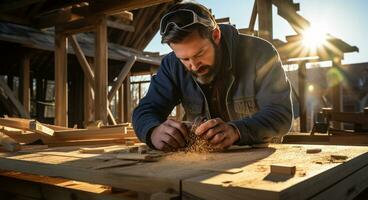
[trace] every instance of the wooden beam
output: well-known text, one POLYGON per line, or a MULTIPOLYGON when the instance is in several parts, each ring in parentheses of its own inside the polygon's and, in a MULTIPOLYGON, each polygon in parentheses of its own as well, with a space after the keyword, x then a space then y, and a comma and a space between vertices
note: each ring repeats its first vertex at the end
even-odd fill
POLYGON ((108 94, 108 100, 111 101, 113 97, 116 93, 117 91, 121 86, 123 82, 126 78, 130 71, 136 61, 137 57, 136 56, 132 56, 126 63, 122 69, 121 70, 118 76, 116 81, 113 85, 111 89, 108 94))
POLYGON ((131 120, 130 116, 131 110, 131 99, 130 82, 130 75, 128 75, 124 81, 124 98, 123 102, 124 102, 123 108, 124 112, 124 122, 130 122, 131 120))
POLYGON ((31 120, 16 118, 0 118, 0 125, 3 126, 19 129, 31 131, 33 132, 47 136, 53 136, 54 132, 55 131, 51 129, 35 120, 31 120))
POLYGON ((248 30, 252 32, 254 31, 255 24, 257 16, 257 1, 254 1, 254 3, 251 16, 249 23, 248 30))
POLYGON ((93 85, 94 83, 94 78, 95 80, 94 74, 91 67, 88 62, 77 40, 75 35, 71 35, 73 36, 69 36, 69 39, 72 47, 79 62, 84 72, 85 76, 90 84, 93 85))
POLYGON ((123 123, 124 121, 124 85, 120 85, 122 86, 118 89, 118 99, 117 112, 117 116, 119 123, 123 123))
POLYGON ((19 113, 20 117, 29 118, 29 113, 25 111, 24 107, 23 106, 16 96, 15 96, 13 92, 8 86, 6 82, 2 79, 0 79, 0 88, 2 89, 2 93, 0 94, 0 98, 2 97, 8 100, 11 105, 13 105, 18 115, 19 113))
POLYGON ((40 28, 40 29, 49 27, 56 26, 59 28, 63 27, 63 26, 68 24, 68 20, 69 21, 73 19, 73 16, 71 12, 71 9, 62 9, 64 10, 59 10, 42 15, 33 17, 32 24, 38 28, 40 28))
POLYGON ((273 32, 272 13, 272 0, 256 0, 257 2, 258 23, 259 32, 259 36, 271 42, 273 37, 273 32))
POLYGON ((287 20, 294 30, 298 33, 302 33, 302 31, 310 26, 310 22, 296 12, 297 11, 299 10, 299 4, 295 4, 290 2, 290 1, 277 0, 273 0, 273 4, 278 8, 278 15, 287 20))
MULTIPOLYGON (((331 89, 332 99, 332 103, 334 112, 342 112, 343 110, 343 101, 342 94, 343 96, 342 85, 341 80, 338 73, 340 72, 341 64, 341 58, 333 58, 332 63, 332 69, 336 70, 335 71, 335 73, 330 77, 328 77, 329 84, 332 88, 331 89)), ((336 122, 332 122, 333 127, 337 129, 342 129, 342 123, 338 122, 334 121, 336 122)))
POLYGON ((56 26, 55 29, 55 31, 64 33, 65 34, 70 35, 85 32, 94 31, 96 22, 97 21, 101 18, 105 18, 100 16, 95 15, 90 17, 78 19, 73 21, 64 23, 56 26))
POLYGON ((117 29, 130 32, 134 32, 135 30, 134 26, 121 23, 110 20, 107 21, 107 25, 110 29, 111 28, 117 29))
POLYGON ((46 0, 16 0, 18 1, 10 0, 2 0, 0 4, 0 12, 5 12, 7 11, 19 9, 33 4, 38 3, 46 0))
MULTIPOLYGON (((94 121, 94 100, 93 93, 94 79, 92 82, 86 73, 84 73, 84 127, 86 127, 89 121, 94 121)), ((89 66, 95 66, 91 63, 93 62, 92 59, 88 59, 87 62, 92 64, 89 66)))
POLYGON ((68 44, 66 35, 57 31, 55 34, 55 125, 64 126, 68 127, 68 104, 67 99, 68 101, 67 74, 67 48, 68 44))
POLYGON ((113 15, 127 11, 135 10, 160 4, 173 1, 174 0, 143 0, 139 1, 133 0, 108 0, 100 2, 92 1, 89 6, 86 6, 77 8, 73 8, 72 11, 74 13, 79 13, 83 12, 86 15, 102 14, 109 15, 113 15))
POLYGON ((107 32, 106 17, 102 17, 96 22, 95 33, 95 75, 96 73, 95 82, 95 120, 102 120, 106 125, 107 121, 107 114, 108 116, 107 108, 108 106, 106 98, 107 97, 108 81, 107 83, 108 77, 108 72, 107 41, 107 32))
POLYGON ((23 63, 22 61, 23 67, 23 74, 22 72, 23 78, 23 92, 22 90, 23 99, 22 97, 23 102, 22 102, 26 111, 26 112, 30 112, 30 59, 29 55, 26 55, 23 59, 23 63))
POLYGON ((0 20, 2 21, 9 22, 17 24, 25 25, 30 26, 31 24, 31 22, 27 19, 26 19, 19 17, 7 14, 0 13, 0 20))
POLYGON ((307 115, 306 92, 306 81, 307 77, 306 64, 307 63, 303 62, 299 64, 298 73, 298 78, 299 98, 299 104, 300 128, 300 132, 307 132, 307 115))

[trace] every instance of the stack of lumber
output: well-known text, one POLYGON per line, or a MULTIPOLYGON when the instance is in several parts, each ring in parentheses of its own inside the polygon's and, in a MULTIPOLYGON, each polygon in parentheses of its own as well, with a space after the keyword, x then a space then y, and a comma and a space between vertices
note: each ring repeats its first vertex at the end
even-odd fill
POLYGON ((84 145, 124 143, 127 141, 139 142, 130 123, 126 123, 112 126, 105 126, 93 127, 85 129, 77 129, 45 124, 39 122, 35 120, 24 119, 20 118, 0 118, 0 132, 18 142, 28 144, 42 141, 42 143, 51 146, 61 146, 84 145))

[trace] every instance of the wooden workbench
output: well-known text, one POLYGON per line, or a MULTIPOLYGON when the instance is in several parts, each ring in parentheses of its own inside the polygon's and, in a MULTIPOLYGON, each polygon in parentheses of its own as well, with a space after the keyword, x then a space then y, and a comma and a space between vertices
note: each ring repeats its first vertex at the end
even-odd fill
POLYGON ((31 150, 14 153, 0 153, 0 169, 54 177, 62 177, 68 179, 106 185, 116 188, 121 188, 151 194, 160 192, 175 191, 185 199, 197 198, 208 199, 305 199, 309 198, 324 199, 329 196, 329 199, 352 198, 368 186, 368 147, 300 145, 273 144, 266 148, 235 148, 224 153, 195 154, 175 153, 164 156, 158 162, 140 162, 134 165, 101 169, 93 169, 99 165, 104 164, 110 156, 126 146, 109 146, 104 148, 114 150, 101 154, 82 154, 78 152, 79 147, 62 147, 39 150, 31 150), (296 171, 295 175, 270 174, 270 164, 296 165, 296 171), (321 153, 309 154, 305 153, 308 148, 321 148, 321 153), (347 160, 337 160, 331 159, 331 155, 347 156, 347 160), (236 173, 229 173, 225 171, 235 169, 236 173))

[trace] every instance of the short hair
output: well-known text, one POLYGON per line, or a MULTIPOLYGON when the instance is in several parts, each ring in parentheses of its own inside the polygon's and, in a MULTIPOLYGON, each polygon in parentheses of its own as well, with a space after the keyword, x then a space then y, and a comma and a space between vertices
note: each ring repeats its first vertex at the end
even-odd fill
MULTIPOLYGON (((215 27, 207 27, 201 24, 194 24, 184 29, 180 29, 174 25, 172 29, 165 31, 167 32, 162 35, 161 43, 166 43, 168 44, 173 43, 177 43, 183 41, 187 36, 195 31, 198 31, 199 35, 203 38, 211 38, 213 29, 215 27)), ((180 3, 175 5, 168 10, 166 14, 172 12, 182 9, 192 10, 194 12, 199 16, 206 19, 212 20, 216 27, 217 25, 215 19, 211 13, 211 11, 209 10, 204 6, 200 4, 191 2, 187 2, 183 3, 180 3)), ((177 24, 181 24, 180 22, 186 20, 179 16, 178 17, 173 19, 172 21, 176 22, 177 24)))

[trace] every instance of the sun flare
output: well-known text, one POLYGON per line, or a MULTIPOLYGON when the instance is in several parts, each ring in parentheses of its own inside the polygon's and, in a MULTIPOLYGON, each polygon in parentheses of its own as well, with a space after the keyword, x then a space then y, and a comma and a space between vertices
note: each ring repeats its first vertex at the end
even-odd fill
POLYGON ((303 32, 303 45, 308 48, 312 51, 316 51, 318 47, 319 47, 323 46, 326 42, 327 38, 326 26, 322 24, 314 24, 311 26, 303 32))

